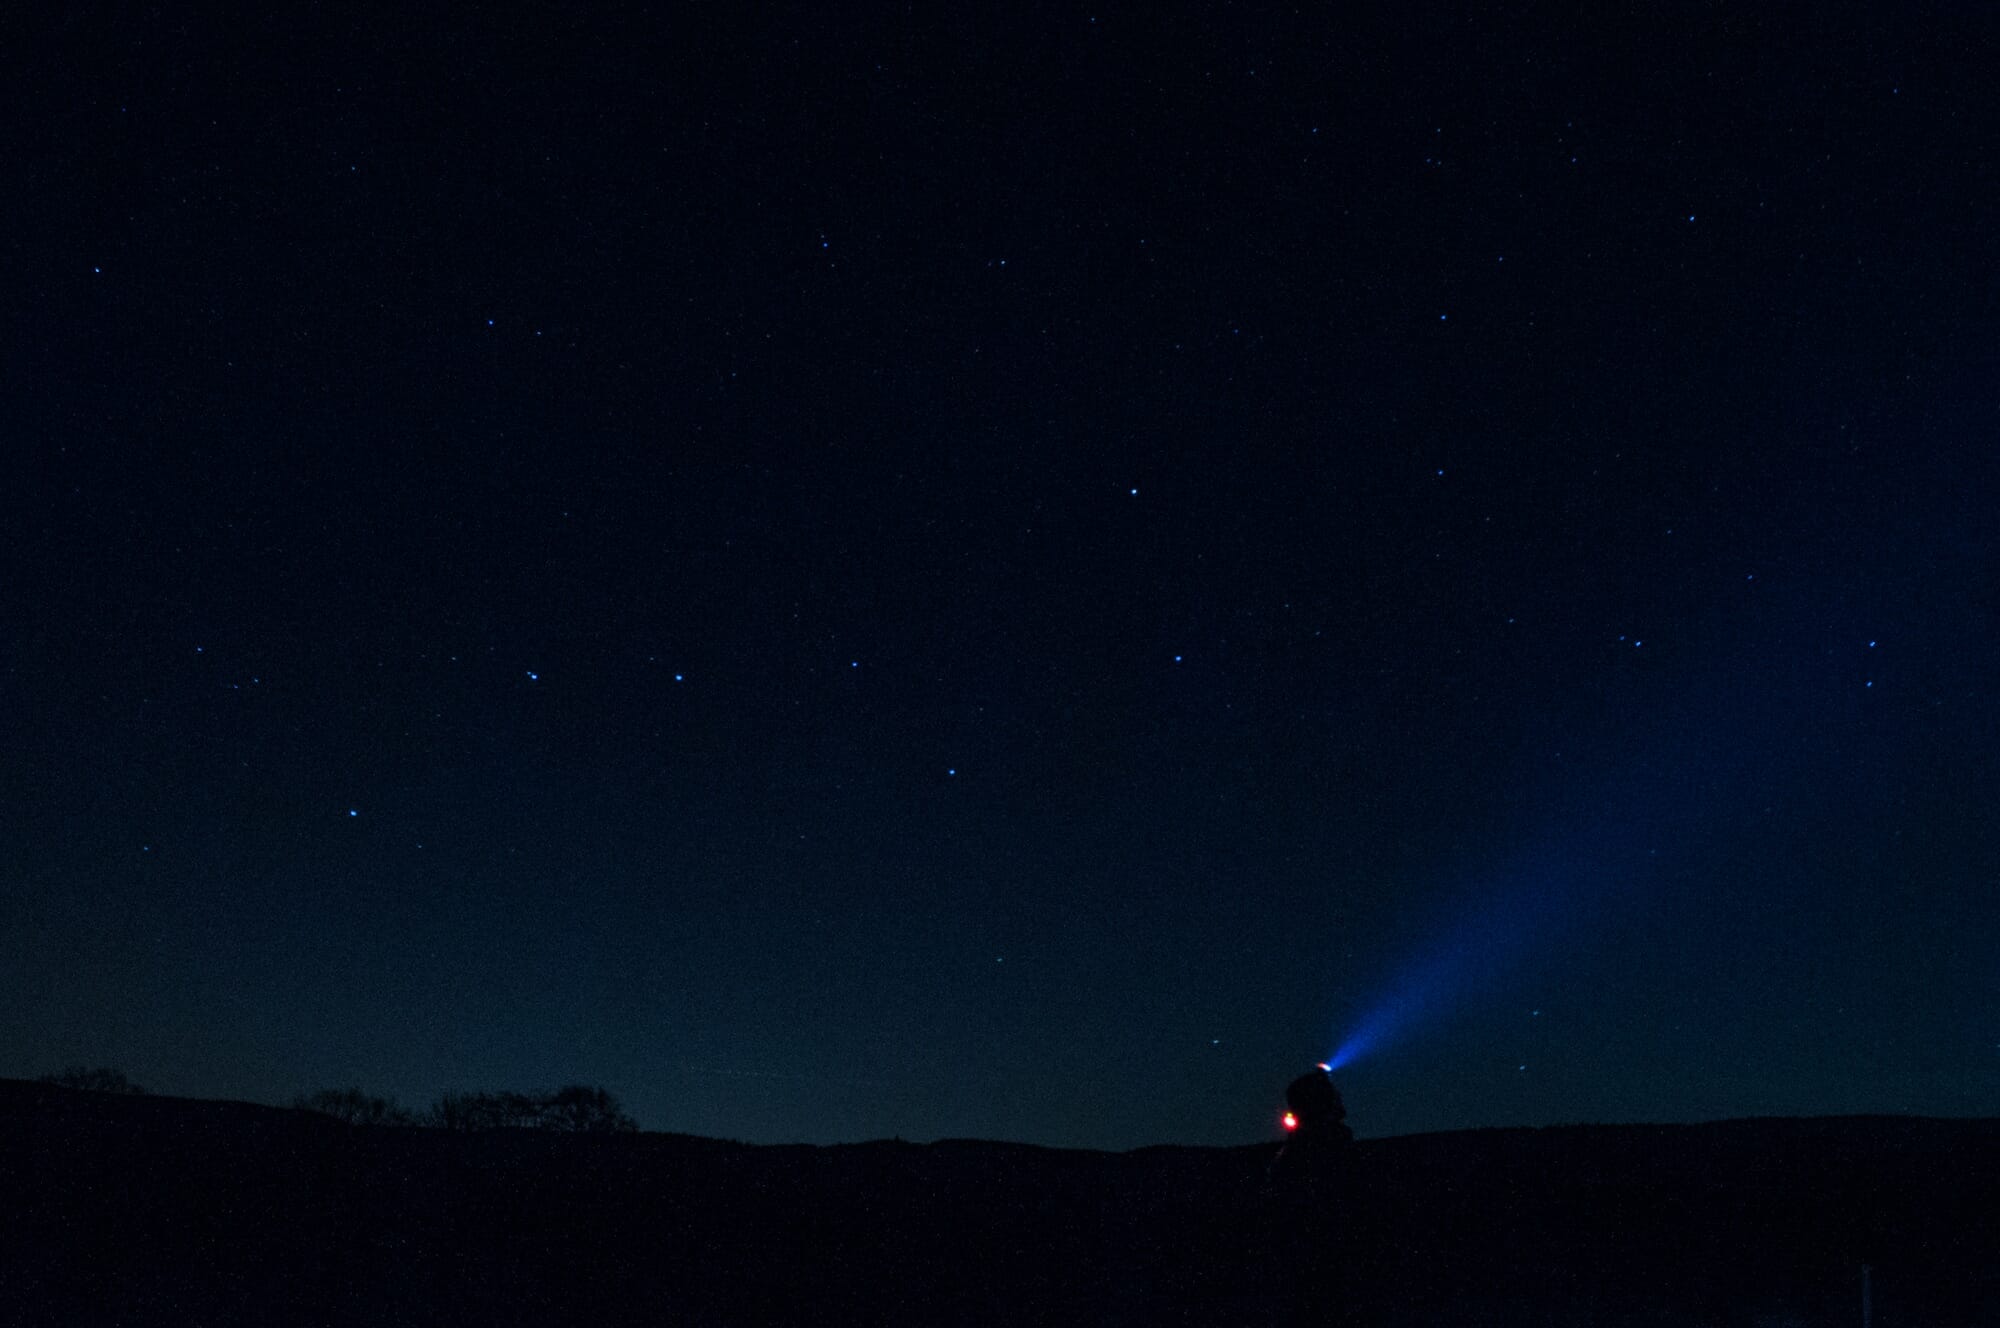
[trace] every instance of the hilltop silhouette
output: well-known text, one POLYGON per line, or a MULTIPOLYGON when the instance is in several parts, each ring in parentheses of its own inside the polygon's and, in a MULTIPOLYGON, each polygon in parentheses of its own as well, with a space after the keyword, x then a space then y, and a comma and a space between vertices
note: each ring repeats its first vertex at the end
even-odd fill
POLYGON ((79 1090, 0 1079, 0 1301, 7 1324, 606 1324, 1273 1323, 1294 1321, 1307 1257, 1332 1259, 1341 1319, 1356 1323, 1784 1325, 1859 1322, 1860 1265, 1873 1264, 1877 1324, 1971 1325, 2000 1305, 2000 1121, 1868 1117, 1479 1131, 1354 1142, 1324 1251, 1276 1238, 1270 1170, 1278 1145, 1148 1148, 1116 1154, 972 1141, 776 1147, 626 1130, 447 1129, 354 1124, 321 1111, 79 1090))

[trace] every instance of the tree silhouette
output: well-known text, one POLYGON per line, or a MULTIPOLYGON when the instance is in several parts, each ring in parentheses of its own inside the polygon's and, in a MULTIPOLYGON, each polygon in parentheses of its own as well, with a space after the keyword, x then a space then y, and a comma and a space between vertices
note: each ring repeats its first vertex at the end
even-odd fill
POLYGON ((486 1110, 495 1128, 535 1128, 541 1124, 541 1105, 539 1099, 529 1095, 510 1091, 503 1091, 490 1095, 482 1095, 486 1100, 486 1110))
POLYGON ((40 1076, 38 1082, 79 1090, 144 1096, 147 1090, 131 1081, 120 1071, 107 1067, 88 1068, 74 1065, 59 1072, 40 1076))
POLYGON ((403 1126, 415 1124, 417 1118, 411 1113, 397 1105, 393 1099, 370 1095, 357 1087, 342 1089, 326 1089, 312 1095, 294 1098, 292 1108, 312 1111, 333 1117, 349 1124, 403 1126))
POLYGON ((614 1097, 604 1088, 577 1084, 563 1087, 543 1100, 542 1121, 544 1128, 591 1133, 633 1132, 637 1130, 637 1122, 623 1111, 614 1097))
POLYGON ((458 1132, 469 1132, 484 1126, 480 1110, 482 1095, 455 1093, 446 1093, 432 1104, 423 1116, 423 1123, 435 1128, 458 1132))
POLYGON ((435 1102, 425 1117, 427 1123, 439 1128, 467 1132, 509 1128, 535 1128, 542 1124, 542 1110, 540 1101, 522 1093, 503 1091, 499 1092, 447 1093, 435 1102))
POLYGON ((637 1123, 622 1111, 615 1098, 601 1087, 569 1085, 548 1094, 529 1095, 513 1092, 448 1093, 439 1098, 422 1117, 423 1123, 442 1129, 467 1132, 509 1128, 525 1128, 598 1133, 636 1131, 637 1123))

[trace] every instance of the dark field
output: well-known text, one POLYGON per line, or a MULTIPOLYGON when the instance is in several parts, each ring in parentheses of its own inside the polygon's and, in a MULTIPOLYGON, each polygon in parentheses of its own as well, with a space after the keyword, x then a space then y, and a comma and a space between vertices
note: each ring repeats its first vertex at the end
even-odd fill
POLYGON ((117 1097, 0 1080, 0 1318, 10 1324, 1270 1323, 1308 1317, 1356 1323, 1828 1324, 1860 1322, 1862 1263, 1873 1264, 1877 1325, 1990 1323, 2000 1306, 2000 1121, 1869 1117, 1467 1132, 1358 1142, 1329 1200, 1314 1207, 1266 1178, 1275 1145, 1098 1153, 983 1142, 763 1148, 664 1133, 599 1138, 516 1131, 461 1136, 424 1129, 353 1127, 298 1111, 239 1103, 117 1097))

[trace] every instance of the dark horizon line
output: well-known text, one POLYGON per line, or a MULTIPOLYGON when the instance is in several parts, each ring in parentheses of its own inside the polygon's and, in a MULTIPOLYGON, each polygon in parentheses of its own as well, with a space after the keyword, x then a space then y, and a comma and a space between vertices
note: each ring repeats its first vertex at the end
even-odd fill
MULTIPOLYGON (((1691 1130, 1773 1123, 1888 1122, 1990 1123, 2000 1127, 2000 1115, 1944 1115, 1886 1112, 1863 1112, 1819 1115, 1761 1115, 1690 1121, 1559 1122, 1541 1125, 1484 1125, 1386 1135, 1356 1135, 1355 1143, 1381 1143, 1474 1134, 1541 1132, 1577 1130, 1691 1130)), ((796 1141, 764 1143, 641 1126, 633 1133, 758 1149, 787 1148, 834 1149, 897 1145, 928 1147, 971 1144, 1052 1152, 1101 1154, 1111 1156, 1162 1150, 1220 1152, 1277 1147, 1284 1141, 1278 1138, 1230 1144, 1196 1144, 1161 1141, 1119 1150, 1039 1143, 1033 1141, 950 1136, 918 1141, 897 1135, 830 1143, 796 1141)), ((232 1098, 205 1098, 146 1090, 130 1093, 84 1088, 0 1075, 0 1091, 23 1088, 90 1095, 129 1102, 147 1100, 252 1108, 278 1112, 319 1115, 349 1127, 460 1133, 420 1121, 362 1124, 344 1121, 310 1107, 232 1098)), ((531 1133, 563 1134, 576 1132, 541 1130, 534 1126, 500 1126, 469 1132, 481 1134, 510 1129, 531 1133)))

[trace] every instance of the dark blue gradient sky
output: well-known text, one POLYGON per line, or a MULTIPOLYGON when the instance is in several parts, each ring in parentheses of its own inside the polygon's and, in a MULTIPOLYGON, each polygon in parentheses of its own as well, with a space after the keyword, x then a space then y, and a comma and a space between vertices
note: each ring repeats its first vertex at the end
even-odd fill
POLYGON ((899 6, 601 18, 573 8, 440 11, 378 27, 287 11, 242 25, 110 13, 34 20, 9 97, 15 148, 0 578, 0 1074, 109 1062, 159 1091, 268 1100, 351 1082, 419 1104, 448 1089, 608 1085, 647 1127, 768 1141, 972 1135, 1110 1147, 1266 1138, 1283 1082, 1361 1031, 1372 1041, 1341 1077, 1357 1131, 1843 1112, 2000 1113, 2000 820, 1993 815, 2000 187, 1983 164, 1995 27, 1970 7, 1825 8, 1807 29, 1750 14, 1261 14, 1220 7, 1024 7, 927 15, 899 6))

